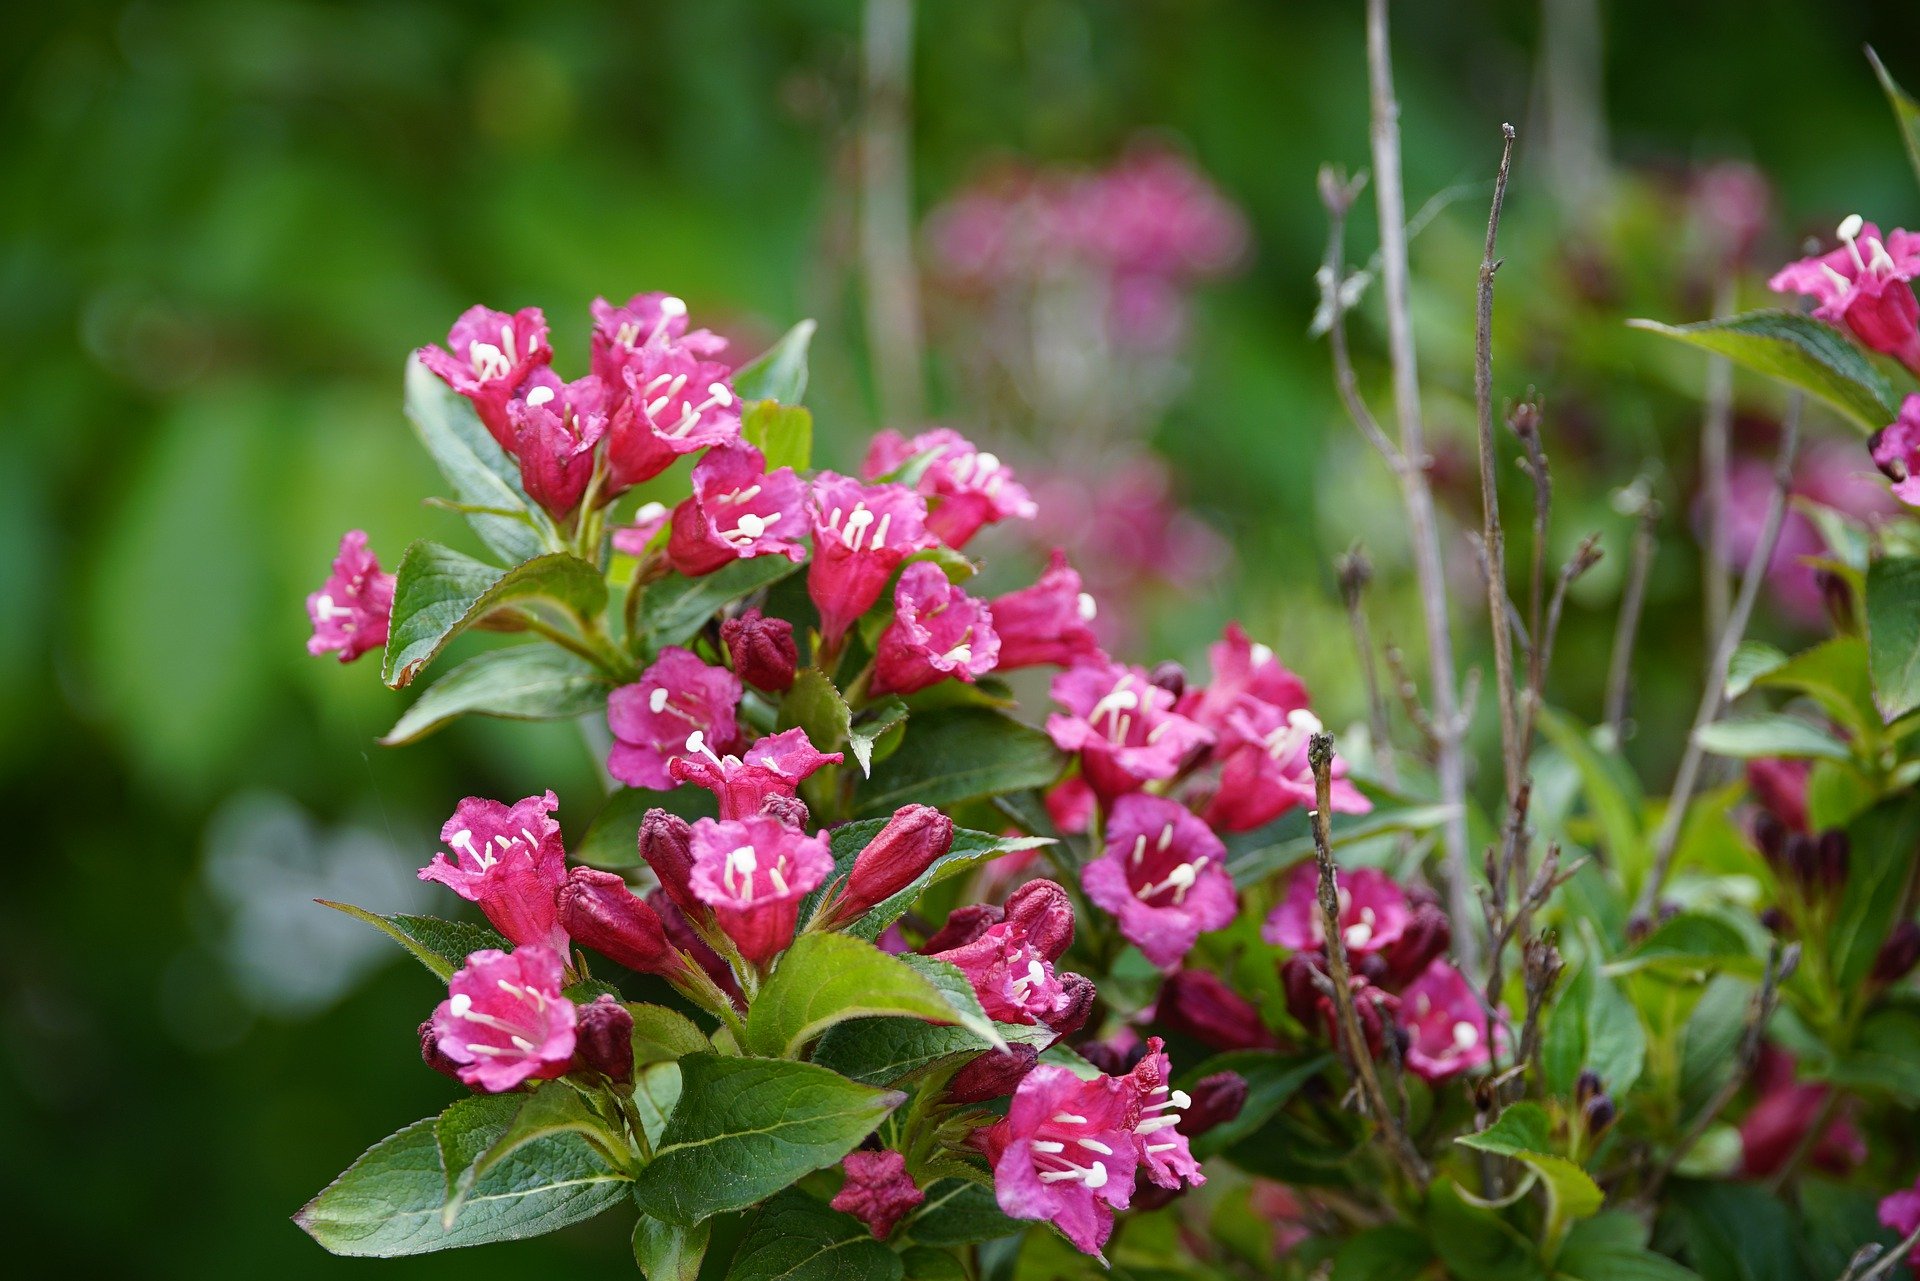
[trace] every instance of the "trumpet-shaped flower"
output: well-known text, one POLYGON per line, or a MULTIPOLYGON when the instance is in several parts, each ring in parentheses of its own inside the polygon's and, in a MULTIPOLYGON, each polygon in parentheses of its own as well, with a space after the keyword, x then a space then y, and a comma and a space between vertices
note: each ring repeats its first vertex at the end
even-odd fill
POLYGON ((684 751, 690 734, 700 733, 703 742, 720 751, 731 750, 738 737, 736 711, 742 692, 739 680, 724 668, 711 666, 683 647, 668 647, 636 683, 615 689, 608 698, 607 720, 615 740, 608 758, 608 769, 615 777, 631 786, 668 791, 677 784, 668 767, 670 760, 684 751))
POLYGON ((511 453, 516 445, 506 412, 507 406, 534 370, 548 366, 552 357, 547 325, 538 307, 507 314, 476 305, 461 315, 449 332, 448 349, 429 345, 416 353, 425 366, 473 404, 478 416, 501 447, 511 453))
POLYGON ((544 946, 564 955, 568 941, 557 920, 556 894, 566 877, 565 854, 558 823, 550 817, 558 802, 550 790, 543 795, 526 798, 510 806, 480 797, 465 798, 442 828, 441 840, 454 854, 452 861, 440 852, 417 874, 421 880, 442 882, 465 899, 476 902, 495 928, 518 947, 544 946))
POLYGON ((363 531, 353 530, 344 534, 329 576, 320 590, 307 596, 307 607, 313 630, 307 649, 314 656, 337 650, 342 663, 350 662, 369 651, 383 647, 387 643, 395 582, 394 575, 382 572, 363 531))
POLYGON ((1849 331, 1866 347, 1895 357, 1910 368, 1920 372, 1920 305, 1909 282, 1920 272, 1920 237, 1898 229, 1883 238, 1878 227, 1853 214, 1837 228, 1841 246, 1831 252, 1790 263, 1773 276, 1768 286, 1776 292, 1804 295, 1817 300, 1814 316, 1849 331))
POLYGON ((772 817, 756 816, 742 820, 699 820, 692 827, 692 892, 707 906, 746 959, 758 965, 770 960, 792 943, 800 902, 832 872, 833 860, 827 835, 804 836, 772 817))
POLYGON ((1134 1130, 1140 1116, 1137 1094, 1130 1084, 1104 1075, 1085 1081, 1066 1068, 1042 1064, 1029 1071, 1014 1092, 1006 1118, 981 1133, 979 1140, 993 1166, 997 1200, 1003 1212, 1013 1218, 1051 1221, 1079 1250, 1098 1256, 1113 1228, 1113 1210, 1129 1206, 1140 1153, 1134 1130))
POLYGON ((1084 588, 1080 575, 1069 565, 1063 551, 1054 548, 1047 567, 1032 586, 994 598, 989 605, 1000 641, 999 671, 1045 664, 1068 666, 1084 661, 1104 661, 1105 657, 1091 624, 1098 610, 1095 600, 1084 588))
POLYGON ((823 637, 828 644, 837 644, 849 626, 876 602, 892 575, 907 556, 932 544, 927 528, 925 499, 903 486, 890 484, 867 486, 835 473, 823 472, 814 480, 812 488, 814 556, 808 575, 808 593, 820 613, 823 637))
POLYGON ((807 554, 801 540, 807 532, 805 488, 790 467, 767 473, 763 454, 748 444, 738 443, 712 449, 693 468, 691 495, 675 508, 667 551, 675 570, 692 578, 711 573, 736 560, 779 554, 796 563, 807 554))
POLYGON ((995 667, 1001 647, 989 606, 959 590, 936 564, 920 562, 910 565, 901 573, 895 593, 895 616, 878 640, 869 691, 874 695, 914 693, 950 677, 969 683, 995 667))
POLYGON ((1213 733, 1173 710, 1174 695, 1152 684, 1144 670, 1115 663, 1094 661, 1080 664, 1054 677, 1051 696, 1068 711, 1051 715, 1045 728, 1059 749, 1080 754, 1083 774, 1096 793, 1105 801, 1140 788, 1146 781, 1173 777, 1191 751, 1213 741, 1213 733))
POLYGON ((918 476, 915 489, 928 500, 927 528, 948 547, 961 548, 986 524, 1012 518, 1031 519, 1038 511, 1029 493, 995 454, 979 450, 955 430, 939 428, 908 439, 891 430, 883 431, 873 438, 862 471, 872 481, 923 455, 930 455, 918 476))
POLYGON ((1228 925, 1236 913, 1236 895, 1225 866, 1226 848, 1203 821, 1178 802, 1145 793, 1129 793, 1115 800, 1107 828, 1105 853, 1082 869, 1082 883, 1091 901, 1116 916, 1122 935, 1141 949, 1148 961, 1166 970, 1176 966, 1192 948, 1200 933, 1228 925))
POLYGON ((844 761, 844 753, 822 754, 813 747, 804 730, 798 727, 760 739, 739 756, 717 754, 699 730, 688 736, 685 754, 669 761, 669 772, 676 781, 693 783, 714 793, 719 803, 719 816, 725 820, 759 817, 769 796, 794 797, 800 784, 823 766, 844 761))
POLYGON ((449 982, 450 996, 436 1008, 432 1021, 440 1053, 454 1064, 460 1080, 487 1093, 508 1091, 531 1079, 551 1079, 567 1073, 576 1047, 576 1007, 562 995, 565 975, 561 957, 551 949, 537 945, 520 947, 510 954, 492 949, 474 952, 449 982))

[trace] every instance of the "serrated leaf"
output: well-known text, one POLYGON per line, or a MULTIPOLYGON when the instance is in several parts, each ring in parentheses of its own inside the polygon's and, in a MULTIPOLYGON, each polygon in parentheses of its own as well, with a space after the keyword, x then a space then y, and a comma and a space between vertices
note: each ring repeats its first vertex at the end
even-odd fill
POLYGON ((486 652, 453 669, 426 689, 380 741, 383 745, 395 746, 418 741, 461 715, 472 714, 519 720, 566 719, 603 710, 611 684, 603 673, 580 657, 551 645, 533 644, 486 652))
MULTIPOLYGON (((935 1025, 917 1019, 897 1018, 854 1019, 828 1029, 814 1050, 812 1060, 854 1080, 874 1086, 894 1086, 933 1068, 978 1055, 992 1048, 988 1041, 964 1027, 935 1025)), ((1044 1025, 995 1024, 996 1033, 1009 1045, 1024 1044, 1039 1049, 1056 1038, 1044 1025)))
POLYGON ((780 959, 776 970, 753 1001, 746 1026, 746 1050, 771 1057, 792 1057, 829 1027, 850 1019, 883 1016, 902 1016, 961 1026, 992 1042, 999 1036, 968 988, 963 1002, 954 1000, 902 958, 891 956, 866 942, 844 934, 812 933, 803 934, 780 959))
POLYGON ((847 742, 852 714, 845 699, 827 676, 816 667, 806 667, 796 673, 794 682, 781 700, 776 730, 781 731, 797 727, 804 730, 810 743, 819 751, 831 754, 847 742))
POLYGON ((1845 761, 1852 757, 1847 745, 1820 727, 1800 718, 1785 714, 1761 714, 1721 720, 1702 727, 1694 733, 1695 742, 1714 754, 1743 759, 1762 757, 1780 757, 1845 761))
POLYGON ((1867 641, 1874 702, 1884 723, 1889 724, 1920 707, 1920 558, 1884 557, 1871 563, 1867 575, 1866 598, 1867 641))
POLYGON ((403 688, 456 637, 496 609, 513 605, 552 604, 580 619, 597 618, 607 605, 607 584, 597 568, 567 553, 548 553, 502 571, 430 540, 419 540, 408 548, 397 570, 391 626, 381 678, 392 688, 403 688))
POLYGON ((626 1008, 633 1020, 632 1040, 636 1064, 642 1065, 680 1058, 686 1054, 703 1052, 710 1048, 706 1035, 689 1019, 676 1011, 658 1005, 628 1002, 626 1008))
POLYGON ((649 586, 641 599, 639 625, 650 653, 683 643, 695 636, 722 607, 791 575, 800 567, 783 556, 765 555, 734 561, 713 573, 693 579, 675 573, 649 586))
POLYGON ((768 350, 734 371, 732 381, 735 392, 743 401, 772 400, 788 406, 801 404, 808 380, 808 349, 817 324, 809 319, 797 323, 768 350))
MULTIPOLYGON (((500 1135, 457 1174, 448 1163, 449 1190, 442 1212, 442 1228, 451 1230, 483 1177, 515 1153, 533 1143, 560 1134, 579 1134, 592 1147, 619 1151, 625 1141, 594 1113, 576 1090, 561 1082, 546 1082, 527 1095, 512 1095, 519 1105, 500 1135)), ((443 1161, 448 1150, 443 1141, 443 1161)))
POLYGON ((991 709, 962 707, 915 713, 913 731, 887 760, 876 764, 873 774, 856 791, 855 812, 862 816, 887 814, 912 801, 942 808, 970 799, 1050 785, 1062 771, 1066 760, 1046 735, 991 709))
POLYGON ((888 696, 864 710, 856 721, 850 725, 848 740, 849 747, 864 776, 870 777, 876 757, 876 745, 889 733, 903 726, 908 717, 907 706, 899 697, 888 696))
POLYGON ((489 927, 472 923, 411 914, 380 915, 356 906, 328 900, 316 900, 320 905, 342 912, 377 928, 404 946, 441 981, 447 981, 473 952, 490 949, 507 951, 510 946, 507 940, 489 927))
POLYGON ((806 409, 796 405, 783 405, 770 399, 752 402, 743 414, 741 428, 744 439, 763 453, 767 473, 785 467, 804 473, 811 465, 813 430, 812 414, 806 409))
POLYGON ((526 495, 517 466, 493 439, 468 400, 456 393, 414 357, 409 358, 405 375, 405 404, 407 417, 461 504, 513 513, 471 512, 465 518, 483 542, 511 564, 531 559, 552 545, 552 523, 526 495))
POLYGON ((1629 325, 1720 354, 1748 368, 1820 397, 1867 431, 1877 431, 1895 418, 1891 388, 1861 350, 1839 330, 1798 312, 1766 310, 1675 327, 1650 320, 1629 320, 1629 325))
POLYGON ((635 1181, 635 1197, 644 1212, 671 1222, 689 1224, 754 1204, 806 1174, 838 1162, 903 1101, 904 1095, 863 1086, 816 1065, 791 1061, 694 1054, 680 1060, 681 1092, 652 1160, 635 1181))
POLYGON ((903 1273, 901 1258, 873 1237, 861 1221, 833 1209, 798 1191, 792 1189, 773 1198, 752 1217, 727 1274, 727 1281, 899 1281, 903 1273))

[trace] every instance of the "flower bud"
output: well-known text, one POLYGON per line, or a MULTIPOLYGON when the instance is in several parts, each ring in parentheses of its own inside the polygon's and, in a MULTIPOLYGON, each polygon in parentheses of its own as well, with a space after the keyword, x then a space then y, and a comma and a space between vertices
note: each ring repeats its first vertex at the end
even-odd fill
POLYGON ((746 684, 765 691, 783 692, 790 688, 795 678, 798 656, 791 623, 784 619, 764 617, 758 609, 748 609, 739 616, 727 619, 721 624, 721 636, 736 675, 746 684))
POLYGON ((1896 925, 1876 956, 1871 976, 1874 981, 1881 984, 1891 984, 1903 978, 1920 963, 1920 924, 1907 918, 1896 925))
POLYGON ((1844 886, 1850 870, 1850 841, 1844 830, 1830 829, 1820 834, 1816 842, 1815 877, 1812 883, 1830 890, 1837 890, 1844 886))
POLYGON ((1072 942, 1075 922, 1070 898, 1062 887, 1051 881, 1041 879, 1028 882, 1008 896, 1005 906, 1005 919, 1023 929, 1032 945, 1050 960, 1057 960, 1072 942))
POLYGON ((1583 1107, 1590 1100, 1604 1093, 1604 1083, 1598 1074, 1591 1069, 1583 1069, 1576 1078, 1575 1093, 1576 1102, 1583 1107))
POLYGON ((831 921, 840 925, 857 919, 873 907, 909 886, 952 847, 954 828, 951 818, 930 806, 911 804, 901 807, 854 860, 839 901, 834 905, 831 921))
POLYGON ((433 1020, 430 1018, 419 1025, 418 1033, 422 1059, 428 1067, 457 1082, 461 1081, 458 1070, 460 1065, 439 1048, 438 1037, 433 1020))
POLYGON ((1211 1130, 1236 1118, 1246 1103, 1249 1087, 1245 1078, 1236 1072, 1222 1071, 1200 1079, 1189 1093, 1191 1101, 1184 1111, 1179 1130, 1190 1139, 1197 1138, 1211 1130))
POLYGON ((1320 973, 1318 953, 1296 952, 1282 966, 1280 975, 1288 1013, 1298 1022, 1310 1028, 1318 1016, 1318 1004, 1322 995, 1315 978, 1320 973))
POLYGON ((633 970, 672 977, 683 971, 684 961, 668 942, 659 916, 614 873, 575 866, 557 895, 561 927, 574 940, 633 970))
POLYGON ((669 941, 696 964, 744 1013, 745 1005, 744 997, 736 978, 726 961, 694 930, 676 904, 660 890, 655 889, 645 900, 659 918, 669 941))
POLYGON ((811 817, 806 803, 796 796, 773 793, 763 798, 760 813, 778 820, 795 831, 804 831, 811 817))
POLYGON ((1385 952, 1386 974, 1378 981, 1396 989, 1416 979, 1432 962, 1445 954, 1451 942, 1450 921, 1438 906, 1427 904, 1417 907, 1400 936, 1385 952))
POLYGON ((654 872, 662 890, 680 911, 691 919, 705 919, 708 910, 692 892, 690 881, 693 858, 691 850, 691 826, 686 820, 663 809, 651 808, 644 816, 638 832, 638 849, 642 858, 654 872))
POLYGON ((1608 1095, 1600 1093, 1587 1100, 1581 1107, 1582 1118, 1589 1136, 1595 1138, 1599 1137, 1615 1120, 1617 1113, 1616 1106, 1608 1095))
POLYGON ((1172 660, 1164 660, 1151 669, 1148 679, 1150 684, 1166 691, 1177 701, 1184 694, 1187 684, 1187 674, 1182 664, 1172 660))
POLYGON ((928 938, 920 951, 928 955, 949 951, 976 940, 1004 919, 1004 909, 996 905, 982 903, 965 905, 954 909, 940 929, 928 938))
POLYGON ((1770 906, 1761 912, 1759 919, 1762 926, 1776 935, 1786 935, 1790 930, 1791 923, 1785 912, 1777 906, 1770 906))
POLYGON ((577 1009, 575 1066, 590 1069, 615 1082, 624 1083, 632 1080, 634 1064, 632 1015, 618 999, 609 994, 603 994, 593 1001, 577 1009))
POLYGON ((902 1154, 889 1150, 857 1150, 844 1157, 845 1183, 830 1203, 833 1209, 852 1215, 866 1224, 875 1239, 885 1239, 900 1219, 925 1201, 925 1193, 917 1187, 907 1172, 902 1154))
POLYGON ((1145 1054, 1145 1045, 1134 1037, 1130 1029, 1124 1029, 1108 1039, 1084 1042, 1075 1050, 1090 1064, 1106 1075, 1122 1076, 1130 1072, 1145 1054))
POLYGON ((1860 631, 1853 590, 1847 579, 1842 575, 1826 569, 1817 569, 1814 576, 1827 614, 1838 635, 1857 635, 1860 631))
POLYGON ((1056 976, 1066 996, 1059 1011, 1045 1021, 1056 1033, 1056 1042, 1080 1031, 1088 1022, 1097 998, 1096 986, 1092 980, 1078 973, 1066 972, 1056 976))
POLYGON ((1166 978, 1156 1006, 1158 1022, 1165 1027, 1217 1051, 1272 1048, 1276 1041, 1262 1021, 1256 1008, 1215 975, 1205 970, 1181 970, 1166 978))
POLYGON ((947 1101, 956 1104, 970 1104, 983 1102, 1010 1094, 1037 1062, 1039 1052, 1033 1045, 1013 1044, 1005 1051, 990 1051, 980 1055, 956 1072, 947 1087, 947 1101))
MULTIPOLYGON (((1755 758, 1746 763, 1745 774, 1747 785, 1756 802, 1787 831, 1805 832, 1809 829, 1807 792, 1811 770, 1810 764, 1803 760, 1776 758, 1755 758)), ((1755 840, 1766 854, 1767 848, 1756 822, 1755 840)))

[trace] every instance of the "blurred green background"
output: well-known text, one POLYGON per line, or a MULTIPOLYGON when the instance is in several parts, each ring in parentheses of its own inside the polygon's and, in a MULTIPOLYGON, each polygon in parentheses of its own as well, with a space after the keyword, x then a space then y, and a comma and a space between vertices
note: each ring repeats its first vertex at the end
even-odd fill
MULTIPOLYGON (((419 505, 436 480, 398 412, 402 360, 472 302, 546 308, 563 370, 583 368, 589 299, 669 288, 749 352, 803 315, 820 319, 812 393, 827 461, 850 467, 876 422, 861 320, 854 200, 861 8, 842 0, 535 5, 188 0, 172 4, 13 6, 5 43, 0 225, 0 584, 0 774, 18 827, 0 914, 0 1173, 13 1258, 37 1276, 452 1275, 478 1262, 460 1255, 380 1265, 328 1259, 287 1216, 374 1139, 444 1105, 450 1087, 418 1064, 413 1028, 437 997, 427 977, 364 928, 310 905, 315 896, 447 911, 411 879, 457 798, 558 789, 571 831, 592 815, 598 784, 573 727, 471 723, 398 752, 373 743, 403 704, 370 670, 306 657, 303 608, 343 528, 364 527, 390 567, 414 536, 462 537, 453 518, 419 505)), ((1760 270, 1852 210, 1911 226, 1917 198, 1859 46, 1870 39, 1908 83, 1920 82, 1920 34, 1909 5, 1851 0, 1598 0, 1599 46, 1580 33, 1587 0, 1398 5, 1396 37, 1410 203, 1468 184, 1415 244, 1419 320, 1443 505, 1478 522, 1469 478, 1471 295, 1499 121, 1522 128, 1499 303, 1499 393, 1539 383, 1562 494, 1556 553, 1600 528, 1610 557, 1580 588, 1564 643, 1558 701, 1594 720, 1630 524, 1608 497, 1645 468, 1668 510, 1649 604, 1659 663, 1643 664, 1637 756, 1658 776, 1690 711, 1699 661, 1697 553, 1686 522, 1701 362, 1620 327, 1626 314, 1698 319, 1712 291, 1679 189, 1688 167, 1727 156, 1756 162, 1778 186, 1760 270), (1540 141, 1555 91, 1591 108, 1615 170, 1575 189, 1540 141), (1542 75, 1543 12, 1573 43, 1542 75), (1581 95, 1579 68, 1602 68, 1598 95, 1581 95)), ((1336 726, 1360 714, 1358 685, 1328 562, 1358 536, 1382 565, 1375 628, 1418 649, 1391 488, 1337 410, 1324 345, 1306 338, 1325 230, 1312 179, 1320 162, 1367 163, 1359 0, 972 0, 918 5, 912 176, 922 211, 996 155, 1102 164, 1143 129, 1176 137, 1251 218, 1254 255, 1239 277, 1201 292, 1188 384, 1156 434, 1189 503, 1236 547, 1240 566, 1164 611, 1136 659, 1201 657, 1206 640, 1238 613, 1310 681, 1336 726)), ((487 1267, 623 1267, 623 1227, 612 1218, 549 1240, 495 1248, 487 1267)), ((1365 378, 1385 406, 1371 306, 1355 322, 1365 378)), ((935 359, 936 403, 965 430, 967 390, 935 359)), ((1763 442, 1767 392, 1741 386, 1763 442)), ((1372 249, 1367 201, 1349 252, 1372 249)))

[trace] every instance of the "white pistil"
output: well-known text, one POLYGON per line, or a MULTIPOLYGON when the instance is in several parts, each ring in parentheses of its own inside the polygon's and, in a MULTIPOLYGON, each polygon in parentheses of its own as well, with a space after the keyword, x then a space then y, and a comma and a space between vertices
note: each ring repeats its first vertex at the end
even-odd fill
POLYGON ((1104 1156, 1113 1156, 1113 1149, 1108 1145, 1098 1140, 1090 1138, 1081 1138, 1075 1141, 1082 1147, 1104 1156))
POLYGON ((1857 269, 1865 273, 1866 266, 1857 243, 1857 238, 1863 229, 1864 221, 1860 215, 1852 214, 1845 218, 1837 229, 1838 238, 1844 243, 1857 269))
POLYGON ((1063 1112, 1052 1115, 1051 1119, 1055 1124, 1085 1124, 1087 1120, 1084 1116, 1063 1112))
POLYGON ((1480 1039, 1479 1030, 1470 1022, 1462 1020, 1455 1023, 1452 1030, 1452 1039, 1456 1048, 1463 1050, 1470 1049, 1477 1045, 1480 1039))
POLYGON ((738 518, 737 525, 732 537, 750 541, 763 537, 770 522, 753 512, 743 512, 738 518))
POLYGON ((1076 604, 1078 615, 1083 622, 1091 622, 1096 618, 1098 610, 1097 603, 1090 593, 1082 591, 1078 595, 1076 604))
POLYGON ((655 714, 659 714, 665 710, 669 701, 669 691, 663 687, 658 687, 649 694, 648 704, 650 711, 655 714))
POLYGON ((555 397, 555 391, 549 386, 537 386, 529 391, 524 399, 527 406, 534 407, 544 405, 552 401, 555 397))

